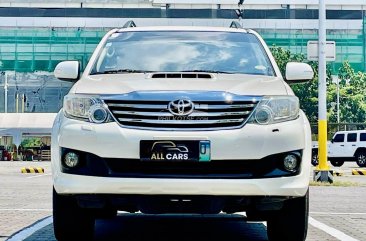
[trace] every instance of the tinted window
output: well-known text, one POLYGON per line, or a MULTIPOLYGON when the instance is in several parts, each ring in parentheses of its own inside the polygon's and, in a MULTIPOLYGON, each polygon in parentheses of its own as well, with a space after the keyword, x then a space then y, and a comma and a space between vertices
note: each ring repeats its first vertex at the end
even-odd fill
POLYGON ((344 142, 344 134, 338 134, 334 137, 333 141, 336 142, 344 142))
POLYGON ((355 133, 349 133, 347 136, 347 142, 356 142, 357 140, 357 134, 355 133))
POLYGON ((361 133, 360 136, 360 141, 366 141, 366 133, 361 133))
POLYGON ((142 31, 140 32, 126 32, 113 34, 106 43, 100 54, 91 74, 107 72, 112 72, 118 70, 129 70, 147 72, 218 72, 273 76, 274 72, 267 55, 258 39, 253 34, 229 32, 209 31, 202 32, 194 31, 142 31))

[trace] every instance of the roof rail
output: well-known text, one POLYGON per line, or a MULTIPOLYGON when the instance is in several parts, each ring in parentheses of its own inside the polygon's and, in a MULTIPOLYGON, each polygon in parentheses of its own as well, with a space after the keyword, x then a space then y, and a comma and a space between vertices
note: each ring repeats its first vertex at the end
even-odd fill
POLYGON ((136 27, 136 25, 133 20, 130 20, 128 21, 124 24, 122 28, 127 28, 136 27))
POLYGON ((243 28, 240 23, 236 21, 232 21, 230 25, 230 28, 234 28, 241 29, 243 28))

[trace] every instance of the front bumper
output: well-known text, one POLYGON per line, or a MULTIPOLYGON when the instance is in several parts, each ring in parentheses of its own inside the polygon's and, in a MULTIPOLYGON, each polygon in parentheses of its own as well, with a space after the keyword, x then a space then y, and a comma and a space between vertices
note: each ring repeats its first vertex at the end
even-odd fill
POLYGON ((222 195, 249 196, 304 196, 308 188, 310 168, 311 150, 311 134, 309 124, 303 113, 294 121, 264 126, 248 124, 240 129, 231 130, 180 132, 152 131, 128 129, 122 128, 115 123, 93 124, 65 118, 61 112, 56 119, 53 130, 52 143, 52 161, 54 184, 56 191, 60 194, 129 194, 152 195, 222 195), (60 161, 61 157, 60 148, 68 148, 90 153, 105 158, 139 159, 139 140, 211 140, 211 160, 254 160, 263 158, 274 154, 283 153, 295 150, 302 150, 301 172, 294 176, 270 178, 229 179, 225 178, 171 178, 121 177, 117 178, 113 177, 78 175, 63 173, 60 161))
POLYGON ((80 151, 66 148, 61 148, 61 172, 71 174, 93 176, 123 178, 182 178, 205 179, 232 179, 263 178, 269 178, 289 176, 294 176, 299 174, 301 170, 301 165, 302 151, 300 150, 272 155, 261 159, 251 160, 212 160, 208 162, 202 162, 196 161, 192 162, 188 161, 179 162, 173 161, 142 161, 138 159, 110 158, 103 158, 90 153, 80 151), (297 168, 293 171, 286 170, 283 163, 284 158, 290 154, 296 156, 298 161, 297 168), (70 152, 76 154, 79 158, 79 164, 71 168, 66 165, 64 161, 65 155, 70 152))

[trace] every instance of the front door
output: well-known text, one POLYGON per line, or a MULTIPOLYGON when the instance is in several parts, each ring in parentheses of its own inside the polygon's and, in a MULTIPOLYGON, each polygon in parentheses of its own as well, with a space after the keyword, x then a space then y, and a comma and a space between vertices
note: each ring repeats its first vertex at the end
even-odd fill
POLYGON ((329 146, 328 151, 328 156, 331 157, 345 157, 347 156, 345 152, 345 135, 344 133, 340 133, 338 134, 337 134, 333 137, 332 142, 329 146))

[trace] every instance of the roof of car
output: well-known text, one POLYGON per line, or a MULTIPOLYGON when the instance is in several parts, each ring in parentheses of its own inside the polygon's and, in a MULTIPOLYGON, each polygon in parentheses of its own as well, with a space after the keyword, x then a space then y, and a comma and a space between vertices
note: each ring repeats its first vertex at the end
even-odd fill
POLYGON ((121 28, 116 32, 137 31, 206 31, 227 32, 246 32, 244 33, 250 32, 254 32, 253 30, 241 28, 218 27, 204 26, 145 26, 143 27, 137 27, 121 28))

